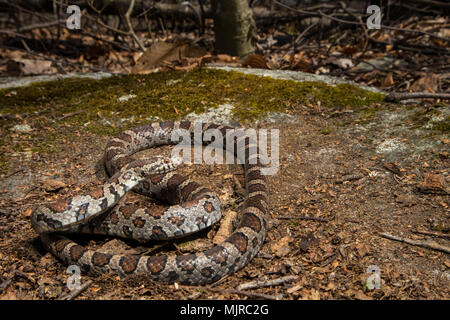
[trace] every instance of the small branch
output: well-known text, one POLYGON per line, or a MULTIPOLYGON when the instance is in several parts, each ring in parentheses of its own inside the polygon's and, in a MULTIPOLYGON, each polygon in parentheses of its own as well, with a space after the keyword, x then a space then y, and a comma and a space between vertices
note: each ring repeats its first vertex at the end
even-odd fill
POLYGON ((131 0, 128 10, 125 15, 125 19, 127 23, 129 30, 129 32, 133 37, 143 52, 147 51, 146 50, 144 46, 140 40, 135 33, 131 22, 131 18, 130 17, 134 7, 135 1, 136 0, 131 0))
POLYGON ((59 19, 61 20, 56 20, 54 21, 41 23, 29 25, 27 26, 21 27, 16 31, 20 32, 24 32, 36 29, 45 28, 61 25, 66 23, 66 20, 64 19, 59 19))
POLYGON ((431 236, 436 237, 450 239, 450 234, 449 234, 434 232, 424 231, 416 230, 411 232, 418 234, 431 236))
POLYGON ((16 170, 11 173, 7 174, 4 178, 3 176, 3 179, 6 179, 16 174, 24 171, 24 169, 22 168, 17 170, 16 170))
POLYGON ((431 0, 415 0, 415 2, 423 3, 424 4, 428 5, 432 5, 442 9, 442 8, 447 7, 445 8, 450 8, 450 4, 446 2, 443 2, 431 0))
POLYGON ((111 44, 120 48, 127 51, 132 50, 130 51, 134 51, 137 50, 129 46, 125 46, 118 42, 111 40, 103 38, 93 33, 86 31, 83 30, 82 33, 90 36, 97 40, 111 44))
POLYGON ((369 42, 369 36, 368 31, 366 26, 363 22, 362 18, 351 11, 352 10, 347 9, 346 4, 342 1, 341 0, 340 4, 343 10, 349 14, 357 20, 359 20, 358 21, 364 32, 366 38, 362 50, 363 54, 361 55, 363 56, 365 52, 369 42))
POLYGON ((387 102, 398 102, 402 100, 420 98, 444 99, 450 99, 450 93, 434 93, 422 92, 404 93, 392 92, 385 96, 384 100, 387 102))
POLYGON ((315 23, 314 23, 309 26, 295 39, 294 44, 296 45, 300 44, 301 40, 303 40, 303 38, 308 31, 313 28, 317 26, 318 24, 319 26, 319 22, 315 23))
POLYGON ((265 281, 258 280, 245 283, 242 284, 237 287, 237 290, 243 290, 254 289, 264 287, 275 286, 290 282, 295 280, 298 278, 295 276, 286 276, 284 277, 283 277, 271 280, 265 281))
POLYGON ((56 118, 56 122, 60 121, 67 118, 80 114, 84 112, 84 110, 81 110, 74 112, 64 115, 61 117, 57 119, 56 118))
POLYGON ((25 35, 17 33, 12 31, 6 30, 0 30, 0 34, 4 34, 14 37, 26 39, 31 40, 33 40, 25 35))
POLYGON ((361 174, 356 174, 354 175, 346 175, 344 176, 340 179, 335 181, 335 184, 342 184, 347 181, 352 181, 361 179, 365 177, 365 175, 361 174))
POLYGON ((58 298, 58 300, 72 300, 75 298, 88 288, 93 282, 94 281, 91 280, 87 281, 79 288, 70 292, 68 295, 58 298))
POLYGON ((118 29, 103 23, 99 17, 95 18, 90 16, 91 15, 86 14, 84 17, 98 24, 108 30, 110 30, 115 33, 126 35, 129 35, 129 32, 118 29))
POLYGON ((395 241, 403 242, 411 245, 424 247, 427 248, 435 250, 444 252, 450 254, 450 248, 439 244, 433 241, 427 240, 429 241, 422 241, 403 238, 395 236, 385 233, 378 234, 382 237, 395 241))

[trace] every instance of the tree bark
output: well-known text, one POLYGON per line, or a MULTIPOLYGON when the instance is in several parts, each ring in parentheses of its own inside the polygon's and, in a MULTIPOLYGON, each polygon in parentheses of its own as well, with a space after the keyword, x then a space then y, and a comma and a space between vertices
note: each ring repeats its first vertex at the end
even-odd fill
POLYGON ((255 49, 256 35, 256 28, 251 9, 249 8, 247 0, 212 0, 212 10, 214 17, 214 27, 217 52, 227 54, 234 56, 245 57, 253 53, 255 49))

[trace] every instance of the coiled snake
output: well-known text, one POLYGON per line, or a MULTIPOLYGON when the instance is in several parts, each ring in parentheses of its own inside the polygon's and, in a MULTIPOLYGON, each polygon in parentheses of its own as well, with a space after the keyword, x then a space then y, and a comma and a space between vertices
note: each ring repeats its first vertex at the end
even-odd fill
POLYGON ((156 281, 175 282, 186 284, 204 284, 214 282, 246 265, 258 252, 265 239, 269 214, 269 207, 266 181, 258 155, 250 151, 257 143, 242 129, 231 142, 223 138, 223 149, 233 152, 243 165, 245 179, 246 195, 239 225, 233 233, 222 243, 202 252, 182 255, 156 255, 152 256, 124 254, 110 254, 88 249, 65 237, 60 233, 96 233, 113 235, 141 240, 170 238, 183 236, 212 225, 220 219, 220 203, 215 193, 173 172, 180 163, 180 159, 155 158, 144 160, 136 160, 131 155, 139 151, 157 146, 176 144, 171 138, 173 131, 181 129, 187 130, 193 138, 195 129, 200 126, 202 135, 209 129, 218 130, 225 138, 230 127, 204 123, 197 124, 187 121, 167 121, 137 127, 123 132, 110 140, 105 151, 104 161, 106 169, 111 178, 101 187, 85 195, 77 196, 54 203, 37 207, 31 215, 32 226, 40 236, 44 247, 67 264, 76 264, 84 271, 107 273, 111 271, 122 275, 137 274, 147 275, 156 281), (180 203, 164 210, 154 211, 144 207, 116 203, 131 189, 140 193, 156 195, 172 203, 180 203), (238 152, 238 146, 244 146, 245 152, 238 152))

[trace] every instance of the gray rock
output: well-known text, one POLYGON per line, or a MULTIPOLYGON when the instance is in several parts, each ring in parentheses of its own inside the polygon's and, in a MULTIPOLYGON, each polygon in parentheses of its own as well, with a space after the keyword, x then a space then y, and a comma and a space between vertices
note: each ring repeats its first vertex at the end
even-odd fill
POLYGON ((215 108, 209 108, 206 112, 199 114, 193 112, 187 115, 184 119, 192 121, 211 122, 218 124, 229 125, 234 126, 239 124, 234 119, 233 121, 232 115, 233 105, 229 104, 223 104, 215 108))
POLYGON ((350 84, 371 92, 381 93, 381 91, 376 88, 359 84, 357 83, 340 78, 323 75, 319 75, 302 72, 299 71, 283 70, 251 69, 223 66, 215 66, 211 65, 210 68, 228 71, 236 71, 241 72, 245 74, 249 74, 272 78, 275 79, 288 80, 292 80, 300 82, 312 81, 323 82, 328 84, 334 86, 338 84, 350 84))
POLYGON ((20 124, 22 125, 17 125, 13 126, 10 130, 18 133, 28 133, 32 131, 33 129, 27 124, 20 124))
POLYGON ((96 79, 100 79, 112 76, 114 74, 103 72, 96 73, 73 74, 61 75, 43 75, 27 77, 10 77, 0 78, 0 89, 16 87, 20 87, 27 86, 30 84, 38 82, 50 81, 63 79, 70 78, 83 78, 96 79))

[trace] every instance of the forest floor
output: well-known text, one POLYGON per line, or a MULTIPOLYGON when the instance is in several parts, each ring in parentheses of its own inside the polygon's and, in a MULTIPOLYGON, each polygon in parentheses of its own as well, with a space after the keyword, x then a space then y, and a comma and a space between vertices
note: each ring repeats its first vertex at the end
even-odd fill
MULTIPOLYGON (((280 168, 277 174, 269 177, 270 226, 266 240, 259 254, 244 268, 210 286, 187 286, 156 283, 144 277, 131 276, 122 279, 114 275, 91 276, 82 274, 81 283, 92 282, 76 299, 245 299, 260 294, 283 299, 450 299, 450 255, 446 252, 385 239, 380 232, 429 244, 429 240, 449 250, 449 143, 448 128, 438 125, 442 119, 448 119, 448 107, 431 104, 400 105, 375 103, 355 109, 326 108, 318 104, 299 103, 289 110, 289 117, 276 121, 248 121, 247 127, 279 129, 280 168), (239 285, 250 281, 278 279, 289 275, 291 281, 278 285, 231 292, 239 285), (382 287, 371 289, 367 284, 370 268, 378 270, 382 287)), ((52 117, 36 112, 6 120, 1 126, 3 165, 8 170, 1 175, 0 183, 0 299, 55 299, 68 295, 66 266, 44 250, 29 221, 29 216, 35 206, 92 189, 107 179, 100 159, 110 134, 87 129, 93 123, 102 121, 102 117, 89 120, 88 125, 73 124, 72 118, 81 115, 69 112, 54 99, 45 104, 52 117), (52 139, 48 144, 43 143, 50 135, 52 139)), ((237 167, 213 165, 194 165, 184 169, 191 177, 215 190, 224 202, 239 201, 238 182, 241 176, 237 167)), ((189 239, 168 244, 152 252, 194 252, 212 246, 211 240, 217 231, 216 226, 189 239)), ((143 245, 134 242, 85 236, 77 240, 94 248, 117 246, 139 252, 147 251, 154 243, 143 245)), ((0 91, 3 96, 11 95, 12 89, 0 91)), ((169 153, 169 149, 164 148, 153 152, 169 153)), ((126 125, 114 125, 118 132, 126 125)))

